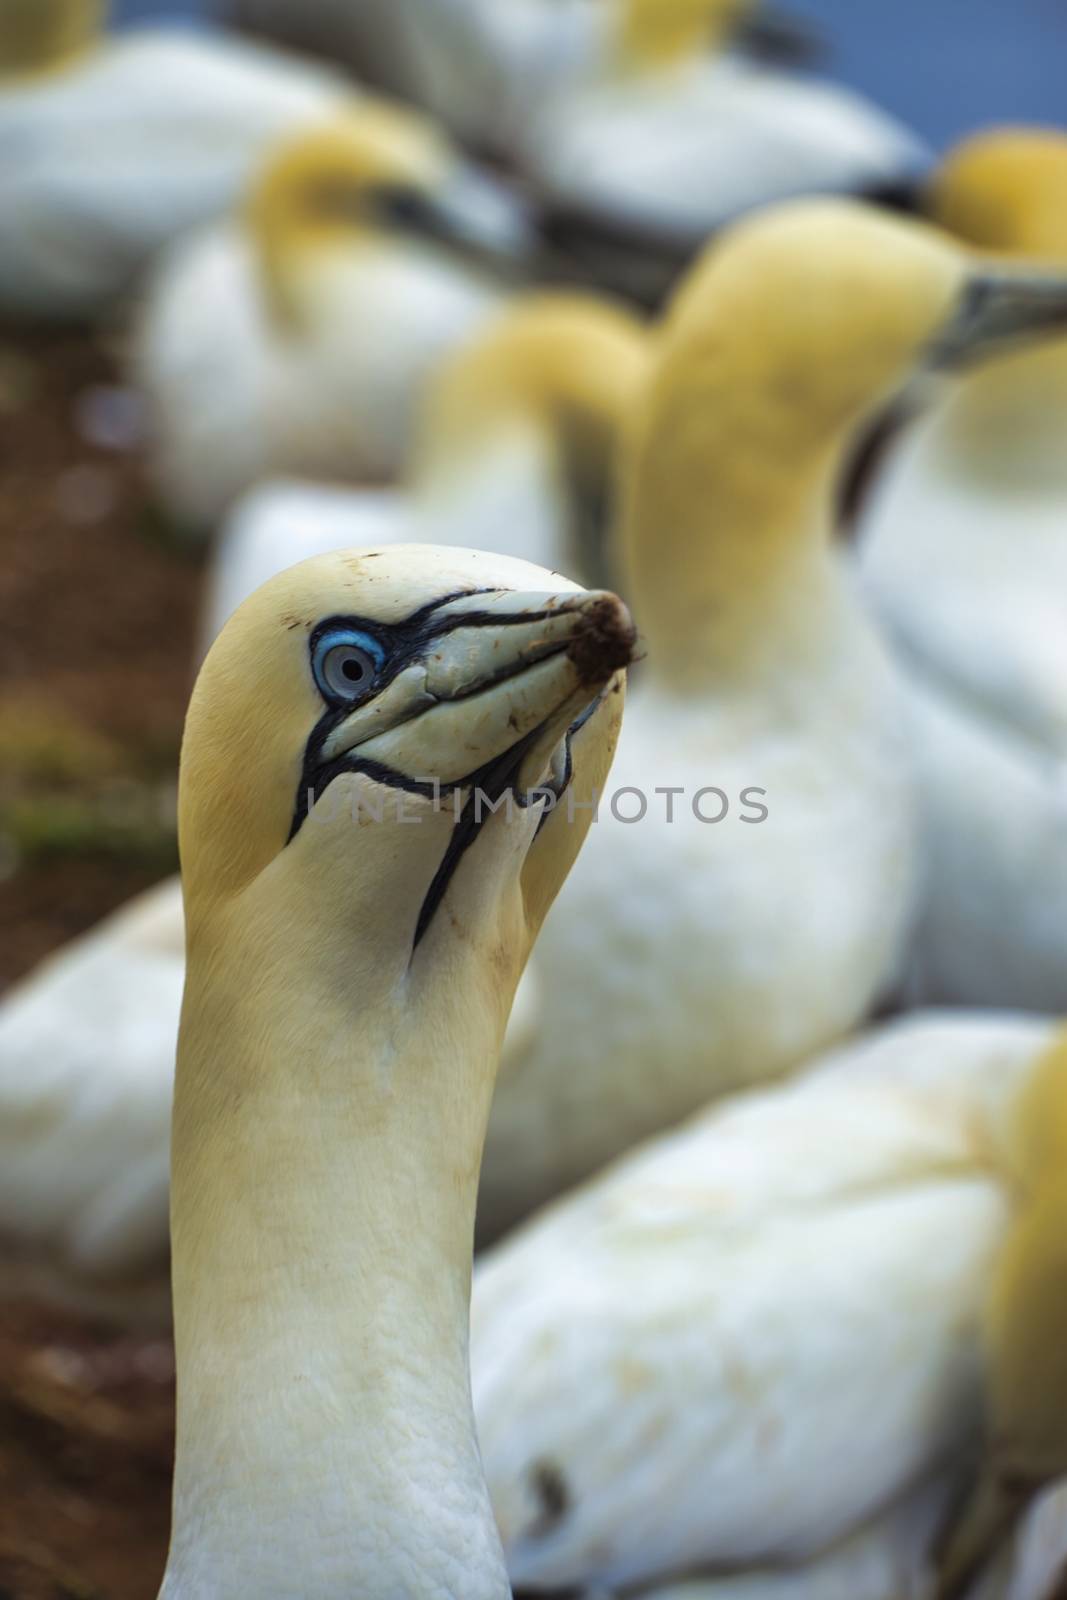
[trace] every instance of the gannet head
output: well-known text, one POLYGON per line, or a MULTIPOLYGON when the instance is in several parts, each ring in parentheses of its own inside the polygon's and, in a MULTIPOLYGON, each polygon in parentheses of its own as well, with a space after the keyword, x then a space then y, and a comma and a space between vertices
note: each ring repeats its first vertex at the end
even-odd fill
POLYGON ((951 233, 984 251, 1067 263, 1067 136, 1061 130, 1019 127, 990 130, 961 142, 948 156, 931 184, 928 200, 929 213, 951 233))
POLYGON ((530 235, 516 199, 487 176, 466 163, 428 119, 368 96, 354 101, 341 116, 288 139, 269 155, 253 184, 245 208, 245 219, 257 247, 274 307, 292 318, 291 297, 285 292, 289 273, 305 251, 386 235, 447 244, 455 251, 488 263, 515 265, 530 249, 530 235))
POLYGON ((780 588, 795 571, 794 552, 830 536, 833 497, 846 454, 863 425, 915 378, 929 371, 951 372, 1067 326, 1067 278, 980 256, 925 222, 895 217, 854 201, 793 202, 744 220, 712 244, 677 292, 656 345, 652 368, 634 409, 624 461, 622 547, 639 616, 661 671, 668 655, 678 656, 678 671, 703 673, 706 660, 741 660, 755 614, 736 604, 737 596, 780 588), (736 619, 737 637, 726 629, 724 608, 736 619))
POLYGON ((662 406, 664 387, 681 395, 715 379, 752 397, 752 428, 778 440, 791 433, 804 441, 832 436, 864 419, 921 367, 957 367, 1067 325, 1067 275, 1035 274, 973 254, 925 223, 891 216, 857 202, 802 201, 770 210, 736 226, 708 251, 681 289, 670 312, 658 375, 649 404, 662 406))
POLYGON ((46 72, 78 55, 101 34, 106 0, 0 0, 0 77, 46 72))
POLYGON ((626 610, 612 594, 590 592, 525 562, 455 548, 402 546, 380 551, 340 552, 306 561, 271 580, 239 607, 209 652, 192 696, 182 756, 180 830, 190 952, 270 897, 271 925, 285 924, 295 905, 314 906, 332 941, 358 928, 362 948, 370 938, 384 972, 406 971, 437 939, 465 937, 468 945, 495 950, 500 969, 516 981, 528 948, 583 839, 591 813, 571 800, 603 785, 623 706, 621 670, 632 656, 633 630, 626 610))

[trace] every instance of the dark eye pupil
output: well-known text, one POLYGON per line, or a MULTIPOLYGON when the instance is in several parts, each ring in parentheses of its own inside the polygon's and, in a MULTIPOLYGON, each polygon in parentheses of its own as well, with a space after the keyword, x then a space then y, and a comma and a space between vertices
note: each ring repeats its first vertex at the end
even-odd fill
POLYGON ((332 696, 343 701, 353 702, 367 693, 384 662, 384 652, 370 639, 367 648, 355 640, 337 640, 328 636, 314 655, 313 668, 320 689, 327 699, 332 696))

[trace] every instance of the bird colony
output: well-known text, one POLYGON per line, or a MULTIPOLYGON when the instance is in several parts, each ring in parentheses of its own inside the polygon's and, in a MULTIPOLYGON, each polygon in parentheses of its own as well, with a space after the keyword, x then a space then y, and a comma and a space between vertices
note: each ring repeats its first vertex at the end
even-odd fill
POLYGON ((108 30, 95 0, 0 0, 0 312, 5 322, 109 331, 144 415, 145 495, 205 578, 179 784, 180 871, 52 955, 0 999, 0 1287, 5 1298, 175 1340, 178 1437, 163 1600, 504 1600, 513 1593, 653 1600, 1052 1600, 1067 1593, 1067 286, 1067 129, 990 126, 938 155, 887 114, 811 70, 820 40, 756 0, 233 0, 223 27, 108 30))

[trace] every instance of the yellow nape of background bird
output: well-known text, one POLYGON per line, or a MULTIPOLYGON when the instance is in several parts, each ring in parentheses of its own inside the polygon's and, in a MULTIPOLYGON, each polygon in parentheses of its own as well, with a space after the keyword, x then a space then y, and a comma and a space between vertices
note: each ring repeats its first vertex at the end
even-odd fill
POLYGON ((991 129, 971 137, 951 152, 931 181, 929 193, 930 212, 952 233, 989 252, 1053 260, 1067 260, 1067 184, 1063 129, 1018 126, 991 129))
POLYGON ((264 165, 240 214, 187 241, 161 267, 143 312, 130 371, 150 403, 156 430, 156 483, 172 515, 193 527, 210 527, 243 489, 265 476, 292 473, 351 481, 391 479, 403 467, 423 386, 441 360, 505 304, 508 272, 521 262, 529 236, 518 201, 468 165, 430 123, 410 113, 367 100, 355 102, 345 116, 279 147, 264 165))
POLYGON ((605 780, 622 708, 622 669, 633 652, 633 628, 623 605, 524 562, 444 547, 404 546, 321 556, 273 579, 235 614, 209 653, 193 693, 183 748, 180 817, 189 960, 175 1090, 172 1200, 178 1425, 173 1527, 163 1597, 293 1595, 310 1586, 320 1595, 461 1593, 473 1600, 506 1600, 510 1592, 479 1459, 470 1399, 467 1330, 478 1160, 506 1017, 531 943, 590 823, 549 808, 545 783, 576 784, 580 797, 605 780), (465 849, 448 851, 455 819, 448 795, 490 769, 515 806, 463 819, 465 849), (323 1439, 330 1438, 330 1472, 321 1474, 323 1439))
POLYGON ((626 0, 616 8, 619 45, 622 58, 639 67, 670 66, 680 62, 690 62, 726 43, 745 16, 758 11, 759 5, 751 0, 626 0))
MULTIPOLYGON (((1040 350, 1012 353, 974 373, 968 371, 930 414, 911 426, 876 485, 860 529, 862 577, 912 676, 930 864, 916 974, 919 993, 934 1001, 1019 1004, 1056 1012, 1067 1005, 1067 822, 1064 818, 1061 773, 1067 753, 1067 645, 1059 600, 1067 584, 1067 453, 1067 323, 1040 350)), ((1067 269, 1067 135, 1054 129, 993 130, 968 141, 951 154, 930 186, 930 212, 942 224, 1020 272, 1060 279, 1067 269)))
POLYGON ((171 26, 135 27, 113 36, 103 33, 105 6, 88 0, 0 0, 0 146, 13 154, 0 171, 0 314, 79 322, 116 309, 165 246, 228 208, 267 147, 286 132, 328 115, 346 94, 343 78, 329 68, 286 58, 278 52, 232 37, 171 26))
POLYGON ((100 36, 107 0, 4 0, 0 12, 0 79, 18 78, 56 69, 83 52, 100 36))

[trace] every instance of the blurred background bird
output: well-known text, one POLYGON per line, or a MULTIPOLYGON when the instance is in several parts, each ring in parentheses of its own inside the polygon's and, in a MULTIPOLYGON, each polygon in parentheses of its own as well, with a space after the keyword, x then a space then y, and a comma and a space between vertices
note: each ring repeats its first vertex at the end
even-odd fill
MULTIPOLYGON (((140 1600, 158 1587, 167 1535, 174 1409, 167 1226, 170 1101, 186 939, 174 840, 177 745, 194 670, 226 619, 270 576, 319 551, 417 541, 428 574, 451 543, 520 558, 623 594, 643 631, 617 766, 514 1000, 482 1172, 471 1355, 482 1453, 515 1590, 668 1600, 1055 1600, 1067 1576, 1067 1377, 1062 1246, 1063 973, 1058 596, 1067 253, 1061 23, 1037 0, 1007 10, 976 0, 963 26, 914 0, 865 9, 830 0, 259 0, 0 1, 0 661, 0 1591, 16 1600, 140 1600), (946 1001, 975 1010, 880 1017, 946 1001)), ((342 1206, 321 1215, 308 1257, 351 1246, 342 1206)), ((290 1015, 312 1018, 319 974, 311 962, 290 1015)), ((362 971, 377 949, 365 917, 350 935, 362 971)), ((549 778, 558 809, 574 776, 563 751, 549 778)), ((306 1152, 285 1193, 317 1192, 306 1152)), ((422 1364, 430 1379, 456 1359, 439 1341, 422 1364)), ((391 1237, 413 1251, 412 1218, 398 1214, 391 1237)), ((296 1588, 322 1592, 315 1556, 296 1588)))
POLYGON ((1067 276, 1043 286, 967 254, 929 228, 839 200, 770 210, 721 238, 681 288, 665 324, 625 456, 620 569, 649 651, 646 672, 631 698, 613 779, 648 809, 648 773, 661 800, 672 788, 679 804, 646 817, 630 800, 605 813, 552 912, 548 938, 530 960, 544 1004, 537 1038, 505 1052, 483 1167, 482 1224, 490 1234, 649 1133, 718 1095, 788 1072, 862 1021, 902 979, 921 867, 909 749, 898 680, 833 543, 835 487, 866 420, 919 370, 1000 350, 999 338, 1040 339, 1056 302, 1060 327, 1067 316, 1067 276), (760 804, 776 795, 778 826, 749 834, 760 804), (716 775, 702 814, 694 798, 709 773, 716 775), (582 956, 589 927, 601 929, 596 951, 582 956))
POLYGON ((162 265, 146 297, 132 356, 132 377, 147 398, 155 441, 155 474, 164 505, 182 525, 209 530, 242 491, 263 477, 290 474, 376 481, 396 476, 410 447, 419 389, 439 361, 503 304, 509 285, 493 269, 521 263, 527 239, 521 210, 483 174, 473 172, 428 121, 367 99, 333 122, 302 134, 270 155, 234 218, 183 244, 162 265))
MULTIPOLYGON (((915 679, 914 702, 929 859, 915 980, 921 994, 932 1001, 1021 1005, 1052 1011, 1067 1009, 1067 703, 1064 698, 1067 652, 1061 598, 1067 587, 1067 341, 1067 336, 1038 351, 1011 354, 965 377, 931 413, 913 424, 876 483, 859 530, 864 581, 915 679)), ((1067 267, 1067 137, 1055 130, 1017 128, 980 134, 952 152, 929 188, 929 213, 960 238, 1010 259, 1067 267)))
POLYGON ((604 1581, 625 1591, 677 1573, 747 1573, 747 1589, 710 1577, 700 1595, 774 1594, 774 1569, 791 1574, 797 1593, 816 1595, 821 1562, 829 1560, 829 1592, 886 1600, 915 1592, 936 1566, 936 1535, 969 1472, 988 1394, 990 1455, 975 1502, 951 1537, 945 1595, 956 1594, 961 1568, 973 1580, 1014 1514, 1067 1464, 1057 1448, 1067 1413, 1061 1383, 1067 1304, 1060 1279, 1065 1208, 1055 1143, 1067 1096, 1067 1054, 1057 1026, 1033 1017, 917 1015, 834 1055, 793 1084, 744 1097, 631 1154, 483 1257, 476 1270, 471 1359, 485 1467, 514 1580, 537 1588, 604 1581), (855 1588, 834 1587, 832 1552, 837 1558, 855 1588))
POLYGON ((347 93, 340 73, 238 39, 197 33, 179 26, 142 27, 112 38, 104 33, 105 0, 2 0, 0 7, 0 142, 6 155, 0 171, 0 314, 71 320, 90 318, 118 305, 162 249, 191 227, 218 215, 235 201, 264 150, 286 131, 323 118, 347 93))

